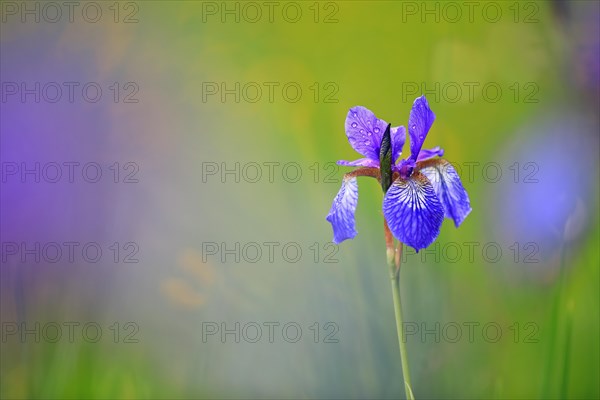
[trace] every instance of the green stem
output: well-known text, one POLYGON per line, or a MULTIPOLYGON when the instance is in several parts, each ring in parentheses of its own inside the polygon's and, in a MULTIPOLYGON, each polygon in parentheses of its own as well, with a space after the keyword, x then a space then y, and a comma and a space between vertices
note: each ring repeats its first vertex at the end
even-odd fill
POLYGON ((548 345, 548 354, 543 377, 541 398, 550 398, 556 387, 556 350, 558 339, 558 332, 561 326, 560 322, 562 298, 562 294, 566 272, 566 246, 563 244, 560 249, 560 257, 559 274, 555 289, 551 313, 550 322, 551 327, 548 345))
POLYGON ((565 399, 567 398, 569 381, 571 341, 573 321, 573 310, 574 306, 571 300, 568 305, 566 320, 565 334, 564 345, 564 355, 562 375, 561 386, 560 398, 565 399))
POLYGON ((414 400, 414 395, 411 386, 407 355, 405 343, 406 341, 402 327, 403 323, 399 275, 400 277, 400 254, 402 247, 402 243, 399 242, 398 251, 395 251, 393 247, 387 249, 387 261, 390 271, 390 276, 391 280, 394 306, 397 332, 403 376, 406 398, 412 400, 414 400))

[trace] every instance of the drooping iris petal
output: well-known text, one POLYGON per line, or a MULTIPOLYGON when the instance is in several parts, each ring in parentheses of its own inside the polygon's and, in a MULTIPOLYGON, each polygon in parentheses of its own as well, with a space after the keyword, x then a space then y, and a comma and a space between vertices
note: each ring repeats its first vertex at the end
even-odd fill
POLYGON ((353 166, 370 167, 379 168, 379 161, 370 159, 368 158, 362 158, 357 160, 351 161, 341 160, 337 161, 337 164, 341 166, 353 166))
POLYGON ((439 156, 443 156, 444 152, 445 151, 438 146, 437 146, 431 149, 421 149, 418 156, 417 161, 422 161, 439 156))
POLYGON ((405 142, 406 136, 406 131, 404 126, 400 126, 396 127, 392 127, 390 131, 391 131, 392 148, 392 164, 395 164, 401 153, 405 142))
POLYGON ((431 110, 425 97, 426 96, 421 96, 414 101, 413 106, 410 113, 408 129, 411 141, 410 144, 411 154, 410 158, 414 161, 416 161, 422 146, 429 130, 435 119, 435 114, 431 110))
POLYGON ((333 242, 338 244, 347 239, 351 239, 356 236, 357 232, 355 228, 355 214, 358 198, 358 187, 356 178, 347 179, 343 180, 342 185, 333 202, 330 211, 326 218, 331 224, 334 232, 333 242))
POLYGON ((438 236, 444 215, 444 210, 432 185, 426 177, 416 171, 408 180, 397 179, 388 190, 383 201, 383 212, 389 227, 395 237, 402 242, 414 248, 418 251, 430 245, 438 236))
POLYGON ((355 106, 350 109, 347 115, 345 125, 346 134, 351 145, 357 152, 370 159, 379 160, 379 152, 382 135, 387 126, 386 122, 377 118, 374 113, 362 106, 355 106))
POLYGON ((460 225, 471 211, 470 200, 466 191, 463 186, 458 174, 452 165, 447 161, 443 159, 432 159, 418 164, 417 165, 418 170, 429 179, 443 206, 446 218, 453 218, 456 228, 460 225))

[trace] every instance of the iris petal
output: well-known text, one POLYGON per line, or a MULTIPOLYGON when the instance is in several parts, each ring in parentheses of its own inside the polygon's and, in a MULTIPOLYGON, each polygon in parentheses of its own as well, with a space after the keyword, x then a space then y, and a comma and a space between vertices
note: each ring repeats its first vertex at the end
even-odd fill
POLYGON ((395 237, 402 242, 412 247, 417 251, 430 245, 438 236, 444 215, 444 211, 431 183, 424 175, 416 172, 408 180, 397 179, 388 190, 383 201, 383 212, 389 227, 395 237))
POLYGON ((362 158, 354 161, 350 161, 342 160, 337 161, 337 164, 341 166, 357 166, 366 167, 379 168, 379 161, 374 160, 367 158, 362 158))
POLYGON ((338 244, 347 239, 351 239, 356 236, 357 232, 355 228, 355 214, 358 198, 358 187, 356 178, 343 179, 342 185, 333 202, 330 211, 326 218, 331 224, 334 231, 333 242, 338 244))
POLYGON ((408 129, 411 141, 410 145, 411 153, 411 160, 416 161, 426 137, 435 119, 435 115, 431 110, 425 97, 426 96, 421 96, 414 101, 413 106, 410 113, 408 129))
POLYGON ((437 146, 431 149, 421 149, 418 156, 417 161, 422 161, 427 160, 433 158, 437 156, 443 156, 444 152, 445 151, 438 146, 437 146))
POLYGON ((377 118, 374 113, 362 106, 355 106, 350 109, 346 117, 345 126, 346 133, 349 142, 355 151, 372 160, 379 160, 379 153, 382 136, 387 126, 386 122, 377 118))
POLYGON ((392 148, 392 164, 395 164, 401 153, 406 139, 406 131, 404 126, 399 126, 397 127, 392 127, 390 131, 391 132, 392 148))
POLYGON ((453 219, 456 227, 460 225, 471 211, 470 200, 466 191, 463 186, 458 174, 452 165, 447 161, 443 159, 434 159, 416 164, 419 171, 429 179, 443 206, 446 217, 453 219))

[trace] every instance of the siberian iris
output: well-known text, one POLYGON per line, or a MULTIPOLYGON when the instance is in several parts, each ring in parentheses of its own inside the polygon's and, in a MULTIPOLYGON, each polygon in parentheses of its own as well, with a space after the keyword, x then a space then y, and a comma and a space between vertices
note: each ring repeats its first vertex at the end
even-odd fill
POLYGON ((338 161, 339 165, 360 167, 344 176, 342 185, 334 200, 326 219, 331 223, 334 235, 333 242, 338 244, 357 235, 354 216, 358 199, 357 176, 369 176, 378 179, 385 193, 382 206, 384 216, 393 235, 400 241, 412 247, 417 251, 430 245, 438 236, 444 217, 452 219, 457 228, 471 211, 469 198, 456 171, 449 162, 440 158, 445 152, 438 147, 431 149, 421 149, 426 137, 435 119, 435 115, 431 110, 424 95, 415 100, 408 120, 408 131, 410 138, 410 156, 397 163, 406 139, 406 131, 403 126, 393 127, 377 117, 365 107, 357 106, 350 109, 347 115, 345 124, 346 134, 351 146, 364 157, 355 161, 338 161))

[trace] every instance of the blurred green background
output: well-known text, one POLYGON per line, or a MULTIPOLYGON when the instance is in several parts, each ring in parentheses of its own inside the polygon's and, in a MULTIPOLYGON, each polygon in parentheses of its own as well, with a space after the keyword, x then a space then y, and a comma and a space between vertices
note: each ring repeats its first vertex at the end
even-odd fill
POLYGON ((404 398, 384 243, 380 187, 372 178, 359 180, 360 195, 356 218, 358 237, 337 247, 329 244, 333 233, 325 218, 347 169, 330 163, 359 158, 345 139, 344 120, 349 107, 362 104, 393 125, 406 125, 413 99, 425 93, 437 118, 424 147, 441 146, 459 168, 474 210, 458 230, 447 220, 435 245, 417 254, 406 248, 401 280, 406 329, 413 329, 406 342, 416 398, 596 398, 600 397, 598 165, 599 34, 597 2, 417 2, 372 1, 302 2, 212 2, 178 1, 98 2, 82 17, 86 2, 78 3, 71 23, 63 6, 60 20, 42 2, 2 2, 0 75, 3 85, 0 152, 4 168, 8 163, 99 162, 108 178, 96 183, 20 179, 3 171, 0 231, 2 235, 0 397, 17 398, 404 398), (70 82, 97 82, 104 90, 101 102, 35 100, 8 94, 7 82, 70 82), (68 242, 98 242, 104 254, 97 264, 80 258, 53 263, 9 252, 6 243, 68 242), (114 183, 109 165, 135 163, 137 183, 114 183), (103 329, 95 344, 81 329, 89 322, 103 329), (117 102, 108 86, 116 82, 122 91, 117 102), (24 7, 39 11, 40 21, 22 12, 24 7), (65 323, 78 323, 71 341, 65 323), (60 325, 62 336, 54 342, 54 324, 60 325), (136 263, 123 262, 134 248, 136 263), (122 252, 113 260, 115 241, 122 252))

